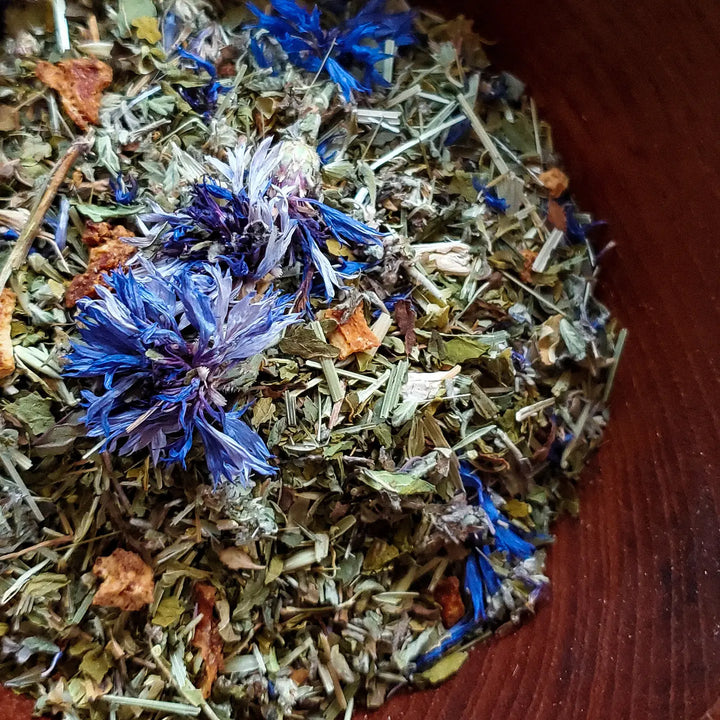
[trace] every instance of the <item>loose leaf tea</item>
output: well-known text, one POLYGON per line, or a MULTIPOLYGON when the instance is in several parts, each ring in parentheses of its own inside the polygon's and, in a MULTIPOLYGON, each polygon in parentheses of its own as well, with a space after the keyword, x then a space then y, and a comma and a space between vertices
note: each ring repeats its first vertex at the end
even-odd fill
POLYGON ((548 582, 543 569, 553 518, 577 510, 576 482, 608 419, 606 404, 626 336, 593 295, 598 273, 593 220, 576 208, 546 125, 518 79, 489 67, 481 40, 464 17, 449 21, 394 0, 303 7, 290 0, 214 5, 204 0, 112 0, 106 4, 53 0, 52 23, 43 3, 8 9, 0 65, 0 497, 0 680, 36 699, 36 712, 74 720, 181 717, 349 717, 355 707, 377 707, 399 686, 439 684, 463 665, 472 644, 531 615, 548 582))

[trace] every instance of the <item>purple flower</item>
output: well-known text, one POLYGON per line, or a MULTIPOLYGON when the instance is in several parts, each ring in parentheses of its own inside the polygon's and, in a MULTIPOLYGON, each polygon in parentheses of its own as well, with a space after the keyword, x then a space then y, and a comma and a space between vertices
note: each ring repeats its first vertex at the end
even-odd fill
POLYGON ((231 387, 242 374, 242 362, 272 346, 297 316, 288 313, 289 298, 270 293, 258 298, 254 293, 240 298, 231 277, 212 265, 186 265, 171 277, 164 276, 146 261, 139 272, 115 272, 107 278, 107 287, 98 286, 98 298, 81 300, 77 319, 81 340, 74 343, 65 371, 68 376, 103 379, 98 391, 83 390, 86 412, 83 419, 91 437, 105 437, 103 448, 125 455, 147 449, 155 463, 179 462, 184 463, 196 437, 204 444, 206 462, 215 485, 223 480, 247 483, 252 471, 265 476, 276 472, 268 462, 270 453, 262 439, 241 418, 243 410, 231 406, 231 387))
POLYGON ((351 101, 353 92, 369 92, 374 85, 389 85, 374 67, 380 61, 388 57, 379 46, 391 38, 397 48, 414 42, 412 28, 413 14, 409 12, 388 14, 383 11, 385 0, 372 0, 356 15, 345 20, 342 26, 328 29, 322 27, 318 7, 308 12, 291 0, 270 0, 277 15, 267 15, 250 2, 247 6, 258 18, 256 23, 250 27, 265 30, 266 34, 251 38, 251 49, 260 67, 269 67, 272 63, 259 43, 270 37, 281 47, 292 64, 313 73, 323 70, 339 85, 347 101, 351 101), (363 72, 363 81, 358 80, 352 71, 357 69, 363 72))
POLYGON ((383 234, 316 200, 293 194, 299 181, 293 174, 293 184, 283 187, 275 182, 278 173, 288 172, 283 162, 284 144, 273 146, 268 138, 253 152, 244 147, 228 151, 227 163, 209 157, 209 162, 223 178, 218 182, 207 180, 192 187, 190 203, 174 213, 154 212, 142 218, 149 223, 155 223, 155 234, 162 240, 165 257, 223 263, 238 278, 257 280, 271 273, 278 275, 297 264, 301 265, 302 277, 297 293, 306 296, 309 292, 314 272, 318 271, 328 300, 334 297, 335 289, 343 286, 343 277, 357 271, 357 266, 345 269, 342 264, 335 266, 327 253, 327 240, 333 237, 357 253, 366 245, 381 246, 383 234))

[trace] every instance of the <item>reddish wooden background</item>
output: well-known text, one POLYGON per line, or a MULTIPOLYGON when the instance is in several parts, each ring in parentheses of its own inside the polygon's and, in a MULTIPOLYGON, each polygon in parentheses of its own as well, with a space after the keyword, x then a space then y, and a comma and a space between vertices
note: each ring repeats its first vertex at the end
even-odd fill
MULTIPOLYGON (((452 0, 436 7, 472 14, 481 33, 500 42, 490 53, 496 64, 527 80, 544 118, 550 120, 581 206, 608 220, 618 247, 605 261, 603 295, 631 332, 614 393, 613 416, 606 443, 587 475, 581 519, 561 521, 549 565, 554 590, 552 600, 516 634, 476 650, 457 677, 436 691, 396 696, 370 720, 720 720, 720 542, 719 538, 720 392, 720 312, 718 303, 720 257, 720 5, 712 0, 486 0, 471 5, 452 0)), ((0 720, 25 719, 0 693, 0 720)))

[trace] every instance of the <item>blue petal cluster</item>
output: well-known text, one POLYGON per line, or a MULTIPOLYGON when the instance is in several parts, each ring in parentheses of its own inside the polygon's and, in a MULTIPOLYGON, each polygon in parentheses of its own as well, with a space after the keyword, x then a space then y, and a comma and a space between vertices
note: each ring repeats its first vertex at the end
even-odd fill
POLYGON ((494 189, 488 188, 481 182, 479 178, 475 177, 472 180, 474 189, 478 191, 482 196, 486 204, 493 210, 498 213, 505 213, 509 207, 507 201, 503 198, 499 197, 494 189))
POLYGON ((129 205, 136 199, 138 191, 138 184, 136 178, 131 175, 125 180, 120 173, 116 179, 110 179, 109 184, 116 203, 123 205, 129 205))
POLYGON ((433 664, 450 648, 459 643, 483 621, 487 619, 485 597, 491 597, 501 590, 501 580, 488 558, 493 551, 505 552, 510 560, 518 563, 531 557, 535 551, 535 546, 518 535, 508 520, 494 504, 492 498, 482 482, 469 465, 461 464, 461 478, 466 489, 476 492, 478 505, 482 507, 490 524, 491 538, 489 542, 481 547, 473 547, 466 561, 465 572, 465 591, 472 601, 472 612, 449 629, 436 646, 415 660, 418 671, 433 664))
POLYGON ((187 88, 180 86, 175 87, 178 92, 194 111, 201 115, 208 120, 216 108, 220 93, 227 93, 231 89, 223 85, 217 80, 217 71, 213 64, 197 55, 179 47, 177 51, 181 58, 191 61, 196 72, 203 70, 210 76, 210 82, 198 87, 187 88))
POLYGON ((343 277, 357 272, 364 264, 334 266, 327 252, 327 240, 332 237, 354 250, 372 244, 381 245, 383 234, 321 202, 292 194, 292 188, 281 188, 272 183, 280 164, 282 145, 271 146, 271 140, 265 140, 253 154, 247 149, 229 150, 227 164, 210 157, 210 161, 222 177, 220 182, 204 181, 193 186, 190 204, 173 213, 157 212, 144 216, 144 221, 155 225, 157 235, 161 238, 166 257, 222 263, 236 278, 257 280, 272 272, 278 273, 299 263, 302 271, 298 294, 308 296, 314 272, 319 273, 327 299, 334 298, 336 288, 343 287, 343 277))
POLYGON ((261 44, 268 37, 273 38, 286 54, 292 64, 313 73, 318 73, 323 70, 339 85, 347 101, 351 101, 353 92, 370 92, 373 86, 388 84, 374 66, 388 56, 380 48, 387 39, 393 40, 397 48, 414 43, 412 28, 413 14, 409 12, 390 14, 383 12, 385 0, 372 0, 356 15, 347 19, 341 26, 323 29, 317 5, 310 13, 291 0, 270 0, 276 15, 268 15, 249 2, 248 7, 257 17, 257 22, 250 27, 265 30, 265 34, 252 38, 250 47, 262 68, 272 66, 272 59, 267 57, 261 44), (363 73, 362 82, 352 72, 356 69, 363 73))
POLYGON ((103 448, 125 455, 147 448, 155 463, 184 462, 196 436, 203 442, 208 469, 215 483, 225 480, 246 483, 251 472, 267 475, 275 472, 269 463, 270 453, 262 439, 241 419, 242 409, 230 407, 228 393, 232 381, 237 380, 242 361, 262 352, 279 340, 284 329, 298 318, 287 312, 289 298, 270 293, 260 297, 250 294, 240 298, 230 275, 211 265, 185 265, 174 275, 167 278, 146 261, 138 272, 115 272, 107 278, 107 287, 97 286, 98 299, 80 300, 78 322, 81 340, 74 343, 67 361, 66 374, 77 377, 103 379, 100 392, 82 391, 86 412, 84 418, 90 436, 105 438, 103 448))

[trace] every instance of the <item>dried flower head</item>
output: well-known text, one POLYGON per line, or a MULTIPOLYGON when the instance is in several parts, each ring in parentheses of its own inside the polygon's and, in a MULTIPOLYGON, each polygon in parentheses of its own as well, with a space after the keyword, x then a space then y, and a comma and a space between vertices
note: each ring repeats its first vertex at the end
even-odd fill
POLYGON ((270 37, 285 53, 292 64, 313 73, 319 73, 323 70, 339 85, 347 101, 351 101, 353 92, 370 92, 375 85, 389 85, 375 67, 377 63, 389 56, 381 50, 381 44, 392 39, 396 48, 414 43, 412 28, 413 14, 409 12, 389 14, 382 11, 386 0, 371 0, 355 15, 346 19, 341 26, 326 29, 321 26, 321 17, 317 6, 310 13, 291 0, 270 0, 276 15, 265 14, 250 2, 247 7, 259 18, 251 27, 267 31, 252 39, 251 48, 258 64, 266 68, 274 63, 266 56, 262 44, 270 37), (358 80, 353 73, 356 68, 363 73, 363 81, 358 80))
POLYGON ((201 437, 209 470, 215 484, 223 480, 247 482, 251 473, 272 474, 268 450, 261 438, 241 419, 242 409, 230 409, 227 393, 232 380, 237 380, 240 363, 272 346, 297 316, 287 313, 288 299, 271 293, 258 297, 253 293, 240 298, 229 274, 223 274, 216 265, 185 266, 168 279, 146 262, 141 273, 113 273, 107 280, 108 287, 98 287, 98 298, 79 301, 78 325, 82 340, 74 344, 65 371, 70 376, 103 378, 102 392, 82 391, 86 406, 85 422, 92 437, 105 437, 104 447, 125 454, 148 448, 154 462, 184 462, 196 436, 201 437))
POLYGON ((334 297, 336 288, 343 286, 343 276, 357 272, 363 263, 348 264, 341 258, 335 259, 328 256, 327 242, 331 237, 354 250, 370 245, 380 248, 382 233, 317 200, 292 194, 302 182, 297 166, 291 178, 287 175, 287 154, 283 142, 274 146, 268 138, 253 151, 245 146, 227 152, 227 163, 211 157, 207 160, 222 177, 218 182, 206 181, 193 185, 189 204, 172 213, 158 211, 145 216, 144 221, 155 225, 154 232, 163 242, 165 257, 219 262, 228 267, 235 277, 252 280, 260 279, 271 273, 278 275, 299 263, 302 275, 298 293, 308 295, 315 270, 320 274, 327 299, 334 297), (278 178, 293 183, 289 185, 278 185, 278 178))

